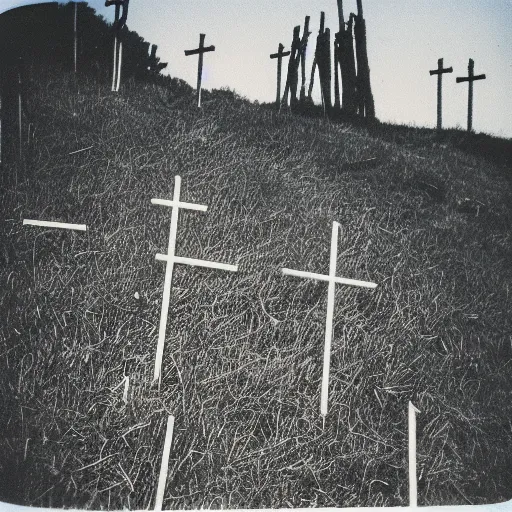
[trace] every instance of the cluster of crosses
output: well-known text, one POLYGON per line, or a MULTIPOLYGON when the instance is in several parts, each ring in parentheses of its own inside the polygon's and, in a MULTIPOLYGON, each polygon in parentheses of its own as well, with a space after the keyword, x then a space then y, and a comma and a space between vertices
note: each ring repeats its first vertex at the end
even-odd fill
POLYGON ((277 84, 276 107, 280 110, 282 104, 289 105, 292 110, 299 105, 307 102, 312 103, 312 93, 316 70, 318 70, 323 108, 326 115, 333 110, 340 110, 349 115, 356 115, 370 119, 375 118, 375 106, 370 81, 370 72, 367 51, 366 24, 363 14, 362 0, 357 0, 357 14, 351 13, 346 23, 344 17, 342 0, 337 0, 339 21, 339 32, 334 35, 334 106, 332 102, 331 87, 332 73, 331 44, 330 29, 325 27, 325 13, 321 12, 319 33, 317 37, 316 47, 307 96, 305 92, 306 75, 305 70, 306 50, 310 33, 309 28, 310 17, 306 15, 302 39, 300 35, 300 26, 294 26, 291 50, 285 52, 283 44, 279 44, 277 53, 269 55, 271 59, 277 59, 277 84), (289 56, 287 79, 283 98, 280 94, 282 67, 282 58, 289 56), (297 97, 299 66, 301 66, 302 81, 299 98, 297 97), (340 100, 340 87, 343 93, 340 100))
MULTIPOLYGON (((468 67, 468 77, 457 77, 455 83, 468 82, 469 86, 468 97, 468 106, 467 129, 470 133, 472 130, 473 108, 473 81, 487 79, 485 74, 474 76, 474 61, 470 57, 468 67)), ((436 75, 438 76, 437 87, 437 129, 442 130, 442 76, 446 73, 453 73, 453 67, 445 68, 443 66, 443 57, 438 60, 438 68, 435 70, 430 70, 430 76, 436 75)))
MULTIPOLYGON (((156 254, 156 260, 165 262, 166 266, 160 322, 154 370, 153 382, 158 382, 160 387, 162 365, 174 265, 179 264, 236 272, 239 266, 185 257, 176 255, 176 238, 178 227, 179 210, 206 212, 208 206, 181 201, 181 177, 176 175, 172 200, 164 199, 152 199, 151 204, 172 207, 167 254, 156 254)), ((280 269, 284 275, 321 281, 328 283, 323 372, 321 388, 320 411, 324 426, 328 410, 329 373, 336 284, 341 284, 372 289, 378 287, 375 283, 344 278, 336 276, 337 250, 340 226, 337 222, 333 222, 331 239, 329 271, 327 275, 284 268, 280 269)), ((419 411, 409 402, 408 406, 409 438, 409 484, 410 506, 415 507, 417 503, 416 433, 416 415, 419 411)), ((162 456, 154 509, 158 512, 162 510, 174 427, 174 416, 168 415, 166 433, 162 456)), ((23 219, 25 225, 83 231, 87 231, 87 226, 82 224, 72 224, 39 220, 23 219)), ((126 374, 120 385, 124 384, 123 401, 128 402, 129 378, 126 374)))

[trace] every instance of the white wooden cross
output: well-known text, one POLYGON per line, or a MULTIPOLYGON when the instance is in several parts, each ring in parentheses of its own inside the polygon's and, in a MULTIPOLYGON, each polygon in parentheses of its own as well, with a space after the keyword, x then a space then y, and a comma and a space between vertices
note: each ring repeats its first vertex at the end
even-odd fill
POLYGON ((330 260, 329 275, 325 275, 309 272, 294 270, 286 268, 282 269, 283 274, 293 276, 328 282, 328 297, 325 336, 325 341, 321 397, 320 411, 324 421, 328 411, 328 393, 332 331, 335 293, 335 284, 342 284, 370 288, 375 288, 377 284, 370 282, 356 280, 336 277, 337 247, 339 224, 333 221, 330 256, 330 260))
POLYGON ((169 305, 173 270, 175 263, 225 270, 235 272, 238 270, 238 266, 184 257, 179 257, 175 255, 176 236, 177 230, 179 208, 206 212, 208 206, 183 202, 180 201, 181 180, 180 176, 176 176, 173 196, 173 200, 151 199, 152 204, 172 207, 170 230, 167 255, 157 254, 155 259, 167 262, 165 277, 159 331, 156 356, 154 370, 154 377, 153 382, 161 378, 161 371, 169 305))

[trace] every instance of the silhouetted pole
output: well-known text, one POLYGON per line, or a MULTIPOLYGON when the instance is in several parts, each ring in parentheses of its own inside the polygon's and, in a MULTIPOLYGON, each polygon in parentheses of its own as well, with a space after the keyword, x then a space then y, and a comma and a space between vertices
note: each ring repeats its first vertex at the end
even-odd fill
POLYGON ((74 4, 74 69, 75 75, 77 72, 77 10, 78 4, 76 1, 74 4))
POLYGON ((457 77, 456 80, 457 83, 465 82, 469 82, 468 101, 468 120, 467 129, 470 133, 472 130, 473 106, 473 82, 477 80, 482 80, 487 78, 485 74, 474 76, 474 63, 473 59, 469 59, 468 70, 468 77, 457 77))
POLYGON ((334 44, 334 80, 335 78, 334 87, 334 95, 335 97, 334 106, 336 110, 340 110, 340 99, 339 76, 339 44, 338 39, 335 35, 334 44))
POLYGON ((363 14, 362 0, 357 0, 357 8, 358 12, 355 18, 354 30, 356 45, 357 67, 357 89, 359 114, 364 117, 371 119, 375 117, 375 110, 373 97, 370 82, 370 72, 368 63, 366 29, 366 26, 363 14))
MULTIPOLYGON (((312 102, 312 92, 314 84, 314 79, 317 66, 318 63, 317 58, 317 50, 316 48, 312 68, 308 91, 308 99, 312 102)), ((319 35, 324 32, 325 18, 325 13, 321 12, 320 24, 319 35)), ((317 49, 318 47, 318 36, 317 38, 317 49)), ((323 96, 322 101, 323 103, 323 96)))
POLYGON ((288 95, 290 92, 290 106, 293 107, 296 105, 297 101, 298 75, 298 68, 300 60, 300 26, 294 26, 291 48, 291 53, 288 64, 287 80, 286 81, 282 102, 286 105, 288 104, 288 95))
POLYGON ((445 73, 452 73, 453 71, 452 67, 447 68, 443 68, 443 57, 438 60, 438 66, 437 70, 431 70, 430 73, 431 76, 438 75, 437 88, 437 130, 442 130, 442 75, 445 73))
POLYGON ((19 57, 18 64, 18 122, 19 134, 18 132, 19 138, 19 154, 20 160, 23 156, 22 145, 22 99, 23 77, 22 79, 23 71, 23 61, 22 57, 19 57))
POLYGON ((120 41, 121 29, 125 26, 128 13, 129 0, 106 0, 105 5, 107 7, 115 4, 115 18, 113 26, 114 32, 114 52, 113 67, 112 86, 111 90, 115 92, 119 91, 120 81, 120 75, 122 60, 122 42, 117 42, 120 41), (122 15, 121 12, 121 6, 122 8, 122 15))
POLYGON ((306 82, 306 52, 309 36, 310 35, 309 28, 310 16, 306 16, 305 18, 304 29, 300 49, 301 74, 301 78, 300 101, 304 102, 306 98, 305 86, 306 82))
POLYGON ((341 107, 348 114, 354 114, 356 110, 355 100, 356 96, 356 74, 354 53, 353 30, 353 15, 349 16, 349 20, 345 28, 345 23, 343 11, 343 4, 342 0, 337 0, 338 7, 339 27, 339 31, 335 36, 338 42, 338 60, 335 65, 340 67, 341 77, 341 86, 342 90, 341 107))
POLYGON ((204 53, 209 52, 215 51, 215 46, 204 47, 205 34, 200 34, 200 39, 199 48, 192 50, 186 50, 185 53, 186 56, 199 55, 198 63, 197 86, 198 107, 201 107, 201 95, 202 79, 203 61, 203 57, 204 53))
POLYGON ((280 43, 278 47, 278 52, 270 55, 270 59, 277 59, 277 83, 276 104, 277 110, 280 111, 281 103, 281 83, 282 65, 282 61, 283 57, 290 55, 291 51, 284 52, 284 46, 280 43))

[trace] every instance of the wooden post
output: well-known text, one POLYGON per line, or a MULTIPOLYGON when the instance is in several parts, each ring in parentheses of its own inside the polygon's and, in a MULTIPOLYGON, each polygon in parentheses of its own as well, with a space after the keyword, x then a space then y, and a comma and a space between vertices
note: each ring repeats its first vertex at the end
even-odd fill
POLYGON ((452 73, 453 71, 452 67, 447 68, 443 68, 443 57, 438 60, 438 66, 437 70, 430 70, 430 76, 438 75, 437 88, 437 130, 442 130, 442 75, 445 73, 452 73))
POLYGON ((354 15, 350 15, 346 28, 343 11, 343 4, 342 0, 337 0, 338 5, 339 31, 336 35, 338 42, 338 53, 339 61, 334 64, 340 67, 342 91, 341 106, 344 112, 350 115, 354 114, 356 110, 355 100, 356 96, 356 75, 354 54, 353 31, 353 23, 354 15))
POLYGON ((77 12, 78 4, 76 1, 74 4, 74 72, 76 75, 77 71, 77 12))
POLYGON ((276 107, 278 111, 280 111, 281 103, 281 83, 282 65, 282 61, 283 57, 290 55, 291 51, 284 52, 284 45, 280 43, 278 47, 278 52, 270 55, 270 59, 277 59, 277 86, 276 103, 276 107))
POLYGON ((332 105, 331 100, 331 65, 330 30, 325 28, 325 13, 321 12, 320 30, 317 39, 317 43, 315 55, 318 68, 321 87, 324 115, 330 111, 332 105))
POLYGON ((465 82, 469 82, 468 99, 468 115, 467 128, 468 132, 472 132, 473 106, 473 82, 477 80, 482 80, 487 78, 485 74, 474 76, 474 63, 473 59, 469 59, 468 70, 468 77, 457 77, 456 80, 457 83, 465 82))
POLYGON ((334 42, 334 76, 335 80, 334 85, 334 89, 335 99, 334 106, 336 110, 340 110, 340 99, 339 76, 339 71, 338 67, 339 61, 339 44, 338 39, 339 38, 335 37, 334 42))
MULTIPOLYGON (((308 92, 308 99, 312 102, 312 92, 313 88, 316 69, 318 65, 318 54, 317 56, 318 48, 318 37, 324 32, 325 18, 325 13, 321 11, 319 34, 317 38, 317 46, 315 50, 315 54, 312 67, 309 85, 308 92)), ((322 102, 323 104, 323 92, 321 86, 322 102)))
POLYGON ((357 89, 359 114, 364 117, 371 119, 375 117, 375 110, 373 97, 371 89, 370 78, 370 72, 368 62, 366 32, 366 26, 363 14, 362 0, 357 0, 357 6, 358 12, 355 18, 355 22, 354 29, 356 45, 357 69, 357 89))
POLYGON ((19 141, 19 154, 20 160, 23 156, 22 143, 22 99, 23 77, 22 79, 23 71, 23 61, 22 57, 19 57, 18 62, 18 125, 19 131, 18 129, 19 141))
POLYGON ((199 54, 198 64, 197 87, 198 107, 201 107, 201 94, 202 80, 203 58, 203 54, 207 52, 215 51, 215 46, 204 47, 205 34, 200 34, 200 39, 199 48, 192 50, 185 50, 185 55, 187 56, 199 54))
POLYGON ((305 18, 303 34, 300 47, 301 76, 300 102, 304 102, 306 98, 305 88, 306 80, 306 52, 309 36, 310 35, 309 28, 310 16, 306 16, 305 18))
POLYGON ((297 101, 298 75, 298 69, 300 58, 300 48, 301 44, 300 37, 300 26, 294 26, 291 48, 291 55, 289 59, 287 77, 285 88, 282 101, 286 106, 288 103, 288 95, 290 92, 290 106, 293 107, 296 105, 297 101))

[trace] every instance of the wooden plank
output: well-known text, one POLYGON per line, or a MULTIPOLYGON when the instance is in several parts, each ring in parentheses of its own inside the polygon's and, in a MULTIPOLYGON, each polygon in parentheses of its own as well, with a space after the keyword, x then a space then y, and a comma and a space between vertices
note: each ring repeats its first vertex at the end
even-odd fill
POLYGON ((193 50, 185 50, 185 55, 188 56, 194 55, 215 51, 215 47, 216 46, 212 45, 211 46, 202 48, 198 48, 193 50))
POLYGON ((87 231, 87 226, 83 224, 77 224, 65 223, 49 221, 42 221, 38 220, 24 219, 23 221, 23 225, 28 225, 42 227, 46 227, 63 229, 83 231, 87 231))

